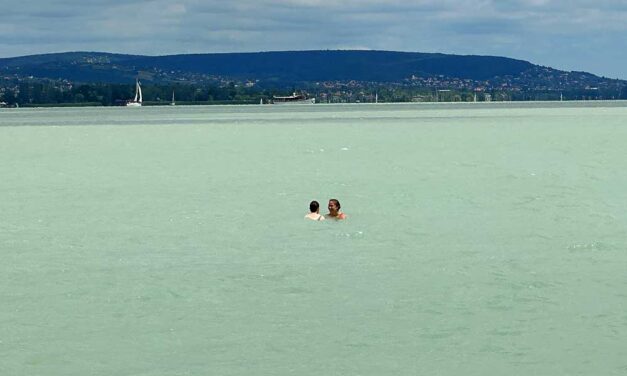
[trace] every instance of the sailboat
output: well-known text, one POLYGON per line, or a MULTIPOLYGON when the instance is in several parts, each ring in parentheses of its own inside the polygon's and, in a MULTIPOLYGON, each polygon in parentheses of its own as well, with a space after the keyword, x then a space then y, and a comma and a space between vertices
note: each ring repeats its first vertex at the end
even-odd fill
POLYGON ((142 104, 142 94, 141 87, 139 81, 140 80, 136 80, 136 91, 134 99, 131 101, 127 101, 126 106, 129 107, 140 107, 142 104))
POLYGON ((175 106, 176 105, 175 102, 174 95, 174 91, 173 89, 172 96, 172 100, 170 104, 171 106, 175 106))

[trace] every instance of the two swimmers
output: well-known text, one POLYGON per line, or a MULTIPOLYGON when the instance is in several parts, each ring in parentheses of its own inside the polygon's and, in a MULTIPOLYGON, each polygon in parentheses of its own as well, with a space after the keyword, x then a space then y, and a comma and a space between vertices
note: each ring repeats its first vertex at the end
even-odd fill
MULTIPOLYGON (((338 220, 342 220, 346 219, 346 215, 340 211, 341 206, 339 201, 336 199, 330 199, 328 204, 328 208, 329 212, 326 216, 333 219, 338 220)), ((319 203, 316 201, 312 201, 310 204, 310 214, 305 215, 305 219, 317 221, 325 220, 325 217, 319 214, 319 203)))

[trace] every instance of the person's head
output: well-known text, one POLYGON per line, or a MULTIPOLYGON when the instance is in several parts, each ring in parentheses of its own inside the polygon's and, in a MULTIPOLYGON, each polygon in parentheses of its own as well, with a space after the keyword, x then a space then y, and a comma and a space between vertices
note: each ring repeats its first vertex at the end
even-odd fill
POLYGON ((310 204, 310 212, 314 213, 318 213, 319 209, 319 203, 316 201, 312 201, 310 204))
POLYGON ((328 209, 330 213, 335 213, 339 211, 341 207, 340 202, 336 199, 330 199, 328 205, 328 209))

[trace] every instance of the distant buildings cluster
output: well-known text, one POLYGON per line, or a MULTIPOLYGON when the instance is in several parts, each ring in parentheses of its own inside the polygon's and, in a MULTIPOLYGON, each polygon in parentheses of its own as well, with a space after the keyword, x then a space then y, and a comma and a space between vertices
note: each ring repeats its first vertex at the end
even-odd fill
MULTIPOLYGON (((168 71, 155 68, 137 73, 145 85, 147 101, 160 101, 170 95, 173 84, 177 87, 177 96, 180 100, 193 102, 248 103, 259 103, 260 98, 270 98, 274 95, 290 93, 296 89, 306 91, 320 103, 424 102, 450 102, 540 100, 568 100, 627 99, 627 85, 625 81, 602 78, 583 72, 564 72, 545 67, 536 66, 515 76, 494 77, 486 80, 449 77, 442 75, 423 76, 414 74, 399 82, 368 82, 353 80, 291 83, 298 86, 284 87, 274 82, 268 82, 258 78, 247 78, 237 79, 215 75, 177 71, 168 71)), ((128 85, 79 83, 64 79, 44 79, 12 73, 0 75, 0 106, 11 106, 15 104, 96 103, 107 105, 126 99, 132 86, 132 80, 128 85)), ((107 63, 96 59, 92 64, 107 63)))

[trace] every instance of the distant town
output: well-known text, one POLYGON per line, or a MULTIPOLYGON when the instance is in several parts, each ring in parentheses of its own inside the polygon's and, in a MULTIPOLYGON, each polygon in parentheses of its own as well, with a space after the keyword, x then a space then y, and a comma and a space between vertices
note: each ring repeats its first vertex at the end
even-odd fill
MULTIPOLYGON (((225 69, 210 62, 187 69, 177 69, 174 63, 165 64, 159 61, 138 62, 137 58, 130 63, 115 55, 98 53, 83 53, 83 55, 41 55, 30 58, 0 59, 0 107, 55 106, 110 106, 120 104, 133 96, 136 78, 142 82, 144 105, 166 105, 175 97, 177 104, 248 104, 271 103, 273 97, 297 92, 316 99, 317 103, 431 102, 451 102, 609 100, 627 99, 627 81, 600 77, 584 72, 567 72, 510 59, 482 57, 479 63, 492 64, 487 71, 478 63, 475 69, 455 70, 455 59, 469 58, 446 54, 448 71, 442 72, 422 66, 406 66, 402 55, 390 55, 389 60, 398 59, 401 67, 397 76, 370 75, 368 55, 363 56, 354 70, 358 72, 356 79, 347 74, 325 71, 316 74, 317 65, 300 74, 312 77, 286 76, 280 70, 272 71, 274 64, 268 68, 250 69, 244 74, 238 71, 213 73, 225 69), (329 79, 317 79, 325 74, 329 75, 329 79), (497 65, 504 64, 508 70, 497 65)), ((330 56, 340 61, 348 59, 340 51, 338 56, 330 56)), ((285 64, 278 55, 276 65, 285 64)), ((383 69, 373 64, 371 70, 383 69)))

